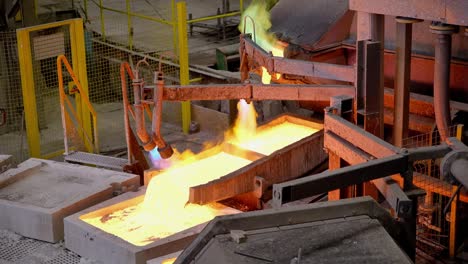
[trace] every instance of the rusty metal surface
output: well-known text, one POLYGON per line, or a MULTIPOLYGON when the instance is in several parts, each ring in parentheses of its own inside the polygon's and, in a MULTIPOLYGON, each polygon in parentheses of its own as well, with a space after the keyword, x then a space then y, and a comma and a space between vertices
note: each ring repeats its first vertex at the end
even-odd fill
POLYGON ((272 85, 252 85, 253 90, 252 99, 255 100, 285 100, 308 101, 329 101, 331 97, 338 95, 345 95, 354 96, 354 86, 344 85, 296 85, 274 84, 272 85))
MULTIPOLYGON (((429 117, 434 117, 434 112, 433 97, 425 95, 414 93, 410 93, 410 107, 409 112, 415 114, 422 116, 429 117)), ((387 108, 393 108, 394 104, 394 96, 393 89, 385 88, 384 93, 384 106, 387 108)), ((451 109, 457 111, 468 111, 468 104, 457 101, 451 100, 450 105, 451 109)))
POLYGON ((356 126, 340 117, 330 114, 326 114, 325 117, 324 126, 325 132, 331 131, 338 136, 344 139, 363 150, 365 150, 370 154, 376 157, 387 156, 393 155, 399 152, 399 148, 397 148, 389 143, 375 136, 368 133, 362 129, 356 126))
POLYGON ((277 84, 266 85, 260 84, 247 84, 223 84, 201 85, 177 86, 166 86, 163 88, 164 92, 163 99, 167 101, 205 100, 247 99, 252 100, 286 100, 309 101, 329 101, 331 97, 339 95, 354 95, 354 87, 349 85, 299 85, 277 84))
POLYGON ((395 97, 394 103, 393 142, 395 146, 402 147, 403 145, 403 139, 408 137, 409 114, 410 98, 410 72, 412 33, 412 23, 403 23, 397 22, 396 47, 396 56, 397 60, 395 72, 395 83, 394 87, 395 97))
MULTIPOLYGON (((333 30, 333 26, 339 22, 348 11, 348 0, 317 0, 313 1, 305 0, 281 0, 271 9, 271 18, 272 26, 271 31, 277 34, 281 40, 301 46, 310 49, 320 48, 321 40, 325 39, 327 34, 334 34, 334 38, 331 42, 339 42, 347 37, 337 29, 333 30)), ((349 32, 350 23, 342 26, 349 32)))
MULTIPOLYGON (((433 130, 435 122, 434 118, 422 116, 415 114, 410 113, 409 116, 409 124, 408 126, 409 130, 415 131, 423 133, 428 133, 433 130)), ((388 125, 393 125, 394 123, 394 114, 393 109, 388 108, 384 108, 384 123, 388 125)))
MULTIPOLYGON (((296 178, 311 170, 326 159, 326 155, 323 150, 323 132, 319 131, 312 135, 274 152, 270 155, 257 160, 246 166, 236 171, 211 182, 202 185, 191 187, 190 192, 189 202, 199 204, 203 204, 228 198, 241 194, 256 191, 253 184, 255 177, 259 176, 265 179, 265 183, 269 186, 273 184, 296 178)), ((280 122, 285 119, 290 122, 313 127, 320 129, 322 125, 289 115, 284 115, 271 122, 280 122)))
POLYGON ((410 0, 401 1, 383 0, 349 0, 349 9, 359 11, 370 13, 382 14, 396 16, 402 16, 442 22, 459 25, 468 25, 467 13, 461 10, 468 10, 468 2, 463 0, 434 0, 430 1, 410 0))
POLYGON ((353 66, 326 63, 307 61, 289 59, 285 58, 274 57, 274 72, 304 76, 317 77, 327 79, 350 82, 354 82, 354 78, 355 70, 353 66))
POLYGON ((315 62, 277 57, 265 52, 262 48, 255 44, 251 38, 245 35, 241 35, 241 51, 243 51, 248 60, 250 60, 266 68, 269 73, 277 73, 292 74, 302 76, 314 77, 337 80, 341 81, 354 82, 354 67, 351 66, 327 63, 315 62))
MULTIPOLYGON (((364 96, 363 109, 358 109, 358 111, 362 110, 363 119, 364 119, 363 125, 365 130, 379 137, 383 137, 384 104, 383 67, 382 44, 379 42, 368 42, 366 41, 364 45, 364 52, 362 52, 364 57, 364 77, 362 84, 363 84, 364 96)), ((357 89, 361 89, 358 86, 357 89)))
POLYGON ((163 99, 166 101, 175 101, 198 100, 215 100, 238 99, 244 99, 251 98, 251 88, 249 85, 235 84, 213 84, 209 85, 203 85, 173 86, 164 86, 163 99))
POLYGON ((342 139, 331 132, 326 131, 324 135, 324 147, 330 151, 335 153, 339 153, 339 157, 344 160, 350 164, 357 164, 365 162, 372 159, 372 156, 368 154, 364 151, 356 147, 345 140, 342 139))

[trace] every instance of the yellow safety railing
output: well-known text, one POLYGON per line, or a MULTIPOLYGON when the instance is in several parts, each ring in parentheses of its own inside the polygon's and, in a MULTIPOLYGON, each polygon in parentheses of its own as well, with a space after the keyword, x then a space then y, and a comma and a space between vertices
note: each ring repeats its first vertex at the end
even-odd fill
POLYGON ((98 135, 97 118, 97 114, 89 100, 88 96, 84 92, 80 82, 76 76, 70 64, 67 59, 64 55, 57 56, 57 71, 58 77, 59 91, 61 110, 62 123, 64 132, 64 136, 65 154, 68 154, 68 150, 69 150, 67 137, 68 133, 67 128, 67 114, 65 102, 73 116, 77 121, 78 127, 80 131, 84 136, 84 138, 89 144, 93 146, 93 152, 98 154, 99 150, 98 135), (79 117, 68 97, 66 95, 64 87, 62 66, 65 66, 77 89, 83 101, 87 107, 92 117, 93 125, 93 135, 89 135, 83 126, 79 117))

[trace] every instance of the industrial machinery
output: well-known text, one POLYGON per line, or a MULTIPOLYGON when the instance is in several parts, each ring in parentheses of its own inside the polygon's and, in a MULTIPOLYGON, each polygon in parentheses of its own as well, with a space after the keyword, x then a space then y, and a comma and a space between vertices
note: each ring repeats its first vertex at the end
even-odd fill
MULTIPOLYGON (((409 74, 411 38, 411 24, 420 21, 413 18, 433 19, 419 15, 419 10, 407 13, 403 7, 389 11, 388 15, 406 14, 406 18, 397 18, 397 55, 395 89, 384 89, 383 16, 372 13, 387 14, 385 10, 379 10, 385 1, 380 1, 370 9, 361 1, 354 1, 349 7, 357 12, 358 30, 355 52, 355 65, 350 64, 319 62, 290 58, 294 45, 283 44, 284 51, 287 56, 281 57, 262 47, 258 40, 258 32, 245 33, 240 36, 241 84, 170 86, 163 85, 162 73, 155 73, 154 86, 142 87, 141 82, 125 63, 122 67, 130 74, 136 87, 134 116, 137 121, 137 133, 147 151, 158 144, 164 153, 169 146, 157 136, 161 113, 160 104, 162 100, 173 101, 200 100, 290 100, 308 103, 313 102, 318 109, 328 106, 324 118, 324 146, 329 155, 329 171, 290 181, 274 184, 272 192, 273 205, 278 208, 287 203, 329 191, 329 200, 369 195, 378 199, 377 189, 392 209, 407 237, 404 247, 407 254, 414 260, 417 240, 418 202, 428 191, 428 197, 437 194, 450 200, 441 200, 445 209, 444 216, 451 207, 449 249, 450 255, 454 256, 459 243, 457 239, 457 201, 467 201, 465 192, 460 190, 466 180, 462 172, 466 165, 466 146, 449 134, 450 119, 448 107, 457 110, 467 110, 464 103, 450 103, 448 95, 449 57, 448 38, 455 27, 433 22, 431 27, 434 34, 442 33, 435 49, 434 104, 424 96, 417 96, 409 92, 409 74), (433 129, 428 119, 418 119, 414 116, 428 111, 434 114, 441 143, 435 146, 404 149, 403 139, 409 136, 409 130, 427 133, 433 129), (414 163, 439 159, 445 157, 440 167, 447 179, 439 179, 413 171, 414 163), (141 116, 145 105, 155 105, 153 112, 153 138, 142 132, 141 116), (268 74, 275 84, 257 84, 249 81, 249 72, 255 72, 261 75, 268 74), (384 123, 393 124, 393 145, 383 140, 384 123), (458 186, 456 190, 452 190, 452 183, 458 186), (345 163, 353 166, 343 168, 345 163), (143 94, 150 95, 147 100, 143 94), (386 108, 394 108, 390 112, 386 108)), ((227 176, 205 184, 191 187, 189 202, 203 204, 232 197, 253 191, 253 186, 246 187, 242 180, 227 176)), ((455 14, 445 20, 463 25, 462 15, 455 14)), ((135 153, 131 146, 128 153, 135 153)), ((132 141, 129 135, 126 142, 132 141)), ((164 158, 170 155, 161 153, 164 158)))
MULTIPOLYGON (((442 23, 451 23, 466 26, 466 15, 454 12, 443 18, 423 12, 413 0, 392 9, 383 8, 389 1, 372 1, 350 1, 349 9, 356 11, 358 24, 353 59, 344 63, 321 62, 302 59, 296 44, 280 41, 280 52, 265 48, 256 29, 255 21, 246 16, 244 20, 244 31, 240 38, 240 68, 241 80, 240 84, 186 85, 165 85, 162 69, 154 70, 152 83, 147 85, 139 70, 145 62, 140 60, 133 71, 128 63, 121 63, 121 77, 128 155, 127 170, 141 173, 149 167, 141 150, 139 140, 145 151, 157 150, 162 158, 170 158, 174 151, 160 134, 163 101, 212 100, 244 100, 248 102, 266 100, 290 100, 313 105, 314 110, 326 107, 324 119, 323 145, 328 154, 329 170, 297 179, 279 177, 274 181, 265 177, 260 189, 252 178, 260 175, 228 175, 204 184, 190 187, 189 203, 205 204, 260 191, 256 198, 272 199, 272 205, 283 219, 277 220, 285 222, 288 216, 284 205, 309 197, 328 192, 328 201, 371 195, 376 201, 385 202, 392 213, 391 226, 397 226, 400 239, 396 239, 409 257, 414 261, 418 239, 417 224, 421 221, 426 221, 423 225, 432 226, 432 220, 421 220, 417 212, 423 210, 419 203, 425 199, 424 206, 435 193, 441 197, 439 202, 444 208, 442 214, 449 219, 448 251, 450 256, 454 257, 460 244, 456 237, 459 233, 457 205, 459 201, 468 202, 466 193, 467 179, 464 172, 467 167, 467 148, 461 141, 461 132, 456 139, 449 131, 451 123, 450 107, 455 110, 468 110, 466 103, 449 101, 450 55, 450 36, 458 27, 442 23), (409 87, 411 59, 412 23, 418 23, 419 19, 436 20, 431 26, 432 33, 436 34, 433 103, 430 97, 411 94, 409 87), (384 19, 384 15, 405 15, 397 18, 395 88, 385 89, 384 19), (404 139, 410 135, 410 131, 425 133, 433 130, 432 118, 417 119, 422 116, 434 116, 440 140, 431 142, 431 146, 416 146, 404 149, 404 139), (427 166, 432 166, 442 158, 442 162, 437 166, 444 177, 437 178, 414 171, 414 165, 430 160, 427 166), (383 139, 385 124, 393 124, 393 145, 383 139), (253 83, 248 76, 253 72, 270 78, 265 84, 253 83), (133 91, 133 108, 127 94, 127 76, 131 78, 133 91), (151 115, 152 129, 148 134, 145 126, 145 111, 151 115), (253 23, 253 32, 246 32, 246 22, 253 23), (130 126, 130 116, 135 120, 135 134, 130 126), (267 84, 271 80, 276 84, 267 84)), ((235 231, 238 227, 228 217, 229 227, 222 227, 214 232, 206 231, 182 255, 179 263, 189 263, 209 240, 230 230, 232 237, 238 237, 235 231)), ((371 218, 379 218, 370 212, 375 205, 366 201, 369 211, 361 213, 371 218)), ((265 225, 250 227, 246 224, 243 229, 270 228, 265 225)), ((344 22, 351 20, 347 11, 341 15, 344 22)), ((324 40, 335 39, 330 37, 320 39, 325 46, 331 44, 324 40)), ((447 5, 440 10, 453 10, 453 6, 447 5)), ((275 218, 275 213, 267 212, 268 217, 275 218)), ((430 207, 428 216, 437 210, 430 207)), ((210 228, 216 228, 217 219, 210 228)))

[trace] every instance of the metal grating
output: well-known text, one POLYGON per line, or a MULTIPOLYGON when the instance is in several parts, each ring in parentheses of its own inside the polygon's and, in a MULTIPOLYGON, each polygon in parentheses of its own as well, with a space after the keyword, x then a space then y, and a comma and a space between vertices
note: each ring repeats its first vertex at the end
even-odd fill
POLYGON ((0 229, 0 264, 78 264, 82 263, 91 264, 98 264, 99 262, 83 259, 75 253, 64 248, 62 243, 54 244, 37 240, 26 238, 9 231, 0 229))
POLYGON ((74 254, 68 253, 70 254, 62 254, 58 256, 53 259, 46 262, 43 264, 79 264, 80 262, 80 257, 74 254))
POLYGON ((12 261, 14 263, 22 263, 21 259, 25 258, 34 252, 43 245, 43 242, 38 241, 30 239, 22 239, 18 241, 11 241, 7 240, 6 243, 0 240, 0 260, 12 261))

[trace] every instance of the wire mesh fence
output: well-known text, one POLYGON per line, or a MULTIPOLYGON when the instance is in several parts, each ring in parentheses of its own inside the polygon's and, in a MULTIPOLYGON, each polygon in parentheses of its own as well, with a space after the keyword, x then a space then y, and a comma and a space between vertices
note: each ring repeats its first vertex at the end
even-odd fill
MULTIPOLYGON (((454 191, 453 187, 450 183, 446 181, 440 173, 440 165, 441 159, 431 159, 416 162, 413 166, 414 171, 413 180, 414 185, 425 190, 426 196, 420 198, 417 216, 417 248, 423 252, 425 257, 437 258, 447 253, 449 248, 450 228, 450 212, 444 215, 444 209, 447 205, 454 191)), ((437 145, 441 143, 440 137, 438 131, 434 131, 426 134, 422 134, 408 138, 404 140, 403 147, 408 148, 412 148, 437 145)), ((453 126, 448 129, 447 134, 451 137, 457 136, 457 126, 453 126)))
POLYGON ((0 153, 8 154, 12 154, 16 162, 26 158, 28 152, 26 138, 26 133, 24 121, 24 110, 21 89, 21 77, 19 71, 19 63, 17 53, 17 40, 15 31, 4 31, 0 33, 0 153))
MULTIPOLYGON (((148 85, 153 79, 152 73, 159 69, 160 62, 167 83, 172 84, 179 82, 179 70, 175 39, 176 32, 172 26, 160 21, 172 21, 174 11, 170 1, 155 2, 145 1, 119 1, 103 0, 101 1, 88 1, 86 31, 86 42, 87 52, 86 56, 90 99, 99 117, 98 126, 100 141, 100 150, 104 152, 126 148, 120 69, 121 62, 128 61, 134 68, 139 61, 144 59, 149 63, 149 67, 144 67, 142 71, 143 77, 148 85)), ((132 102, 132 95, 131 80, 127 80, 127 92, 132 102)))
MULTIPOLYGON (((89 98, 97 113, 100 149, 105 152, 117 148, 125 148, 122 95, 120 77, 120 64, 127 60, 133 67, 139 60, 146 59, 150 66, 142 70, 146 82, 153 80, 153 71, 160 69, 164 72, 165 81, 168 85, 180 83, 179 62, 180 49, 178 46, 176 1, 116 0, 82 0, 73 2, 85 20, 85 48, 89 98)), ((30 33, 32 70, 35 93, 30 95, 35 98, 37 119, 39 130, 40 156, 63 149, 63 129, 61 121, 56 59, 58 54, 64 54, 72 64, 72 58, 69 27, 63 26, 38 30, 30 33)), ((7 89, 0 89, 0 152, 14 155, 17 162, 29 158, 28 141, 26 130, 18 52, 16 31, 0 32, 0 84, 7 89)), ((216 4, 199 1, 189 1, 185 16, 188 20, 189 42, 193 51, 203 54, 204 49, 214 49, 209 45, 220 40, 237 41, 237 26, 243 1, 219 0, 216 4)), ((83 149, 79 144, 77 127, 69 129, 72 133, 71 140, 77 149, 83 149)), ((68 94, 71 77, 64 70, 64 81, 68 94)), ((132 95, 130 84, 128 94, 132 95)), ((74 95, 68 95, 71 100, 74 95)), ((41 6, 40 0, 36 3, 41 6)))

